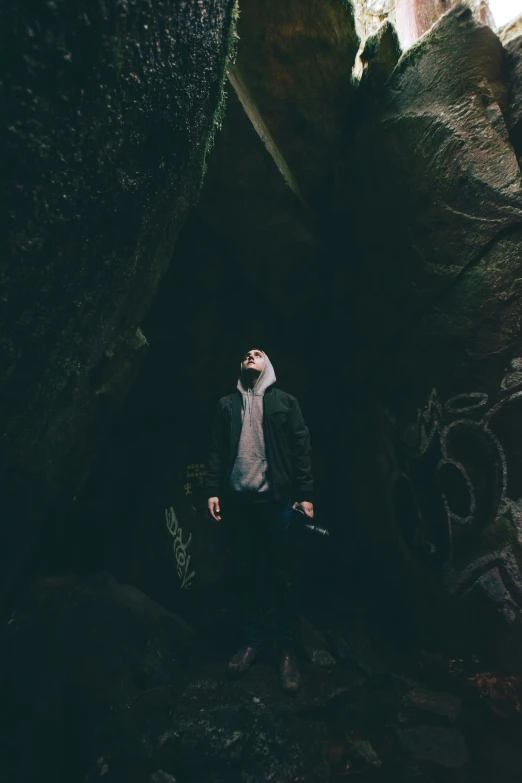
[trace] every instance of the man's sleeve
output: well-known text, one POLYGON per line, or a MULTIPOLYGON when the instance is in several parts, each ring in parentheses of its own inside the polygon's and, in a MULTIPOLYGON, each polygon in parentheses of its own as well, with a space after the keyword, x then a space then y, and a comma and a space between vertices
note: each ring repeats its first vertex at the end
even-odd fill
POLYGON ((218 496, 221 490, 222 484, 223 462, 223 428, 221 406, 222 405, 218 404, 211 429, 209 442, 208 455, 207 472, 204 484, 207 498, 218 496))
POLYGON ((297 495, 295 499, 300 502, 313 502, 313 495, 314 483, 312 474, 311 457, 311 449, 309 431, 305 423, 297 399, 291 405, 289 417, 290 423, 290 440, 294 470, 295 491, 297 495))

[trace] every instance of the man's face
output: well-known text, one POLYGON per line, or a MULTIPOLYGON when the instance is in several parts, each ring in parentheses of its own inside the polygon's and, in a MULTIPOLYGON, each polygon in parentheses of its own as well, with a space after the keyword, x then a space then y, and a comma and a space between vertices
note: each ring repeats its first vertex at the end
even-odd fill
POLYGON ((253 370, 257 371, 261 373, 265 365, 265 361, 263 352, 259 350, 250 350, 244 357, 242 362, 242 366, 243 370, 253 370))

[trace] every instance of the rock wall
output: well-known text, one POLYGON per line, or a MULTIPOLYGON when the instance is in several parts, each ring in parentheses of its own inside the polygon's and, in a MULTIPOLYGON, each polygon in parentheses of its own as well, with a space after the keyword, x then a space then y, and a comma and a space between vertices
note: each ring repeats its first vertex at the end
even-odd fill
POLYGON ((179 0, 80 3, 71 5, 61 0, 35 8, 22 1, 4 12, 1 36, 4 54, 3 105, 5 172, 3 179, 7 245, 2 249, 2 326, 0 376, 4 521, 2 574, 7 581, 17 573, 21 560, 41 533, 44 519, 70 503, 87 475, 95 452, 141 361, 147 343, 138 328, 168 262, 183 219, 198 194, 206 158, 223 105, 225 67, 232 45, 236 8, 234 0, 211 0, 188 4, 179 0))
POLYGON ((449 634, 454 610, 455 634, 465 626, 496 659, 518 668, 516 651, 522 621, 522 532, 520 463, 522 296, 522 177, 508 129, 514 126, 519 93, 515 95, 515 41, 510 62, 498 38, 486 27, 475 24, 469 9, 459 5, 441 19, 434 29, 401 58, 372 112, 354 135, 348 178, 358 199, 348 199, 360 253, 349 280, 358 287, 349 320, 358 340, 345 373, 346 383, 361 383, 365 391, 351 426, 358 458, 352 461, 353 491, 358 500, 358 526, 376 560, 385 558, 373 573, 377 580, 396 579, 401 595, 415 607, 417 619, 437 638, 449 634))
MULTIPOLYGON (((464 605, 475 609, 466 615, 501 645, 519 628, 522 595, 520 451, 517 444, 522 366, 520 345, 522 181, 519 163, 519 38, 504 47, 491 29, 476 22, 467 6, 457 6, 403 56, 389 21, 366 42, 362 55, 364 69, 358 85, 349 79, 358 43, 351 8, 333 0, 328 5, 281 3, 263 21, 258 3, 246 3, 227 119, 213 156, 199 205, 184 228, 173 264, 143 328, 153 347, 119 423, 118 437, 100 461, 90 498, 68 533, 84 548, 80 532, 93 520, 89 544, 106 548, 98 562, 178 609, 206 601, 223 575, 224 541, 206 526, 194 486, 206 453, 206 435, 215 400, 234 386, 237 353, 258 342, 274 360, 281 386, 299 395, 313 434, 315 464, 329 526, 336 529, 336 560, 330 559, 330 573, 359 558, 361 583, 373 589, 377 601, 411 603, 417 621, 435 636, 452 622, 457 632, 464 605), (324 415, 324 385, 330 392, 334 415, 324 415)), ((61 341, 47 349, 44 381, 33 380, 15 402, 21 411, 33 388, 35 401, 23 423, 13 415, 6 430, 13 498, 20 498, 30 468, 41 487, 18 507, 37 529, 37 519, 26 508, 81 482, 98 437, 96 425, 117 408, 146 340, 136 328, 180 222, 188 198, 173 200, 180 181, 196 194, 205 146, 189 148, 199 163, 188 170, 169 167, 164 189, 132 191, 133 210, 142 196, 170 225, 132 220, 119 244, 109 229, 97 232, 98 250, 110 234, 114 253, 135 235, 143 261, 118 278, 122 300, 110 293, 99 271, 101 298, 81 312, 86 325, 99 300, 110 335, 128 334, 133 339, 102 346, 90 326, 81 338, 63 334, 67 344, 98 346, 101 358, 94 368, 88 355, 70 386, 59 386, 61 341), (40 445, 34 448, 38 405, 42 405, 40 445)), ((164 150, 153 133, 152 108, 143 120, 161 164, 164 150)), ((219 64, 223 64, 229 38, 223 21, 219 64)), ((221 80, 214 74, 214 104, 218 103, 221 80)), ((113 261, 120 272, 124 254, 113 261)), ((20 378, 15 365, 9 383, 20 378)))
POLYGON ((293 0, 261 2, 257 0, 249 0, 243 4, 238 30, 240 35, 237 64, 264 118, 296 179, 307 202, 319 211, 323 211, 335 170, 337 156, 342 145, 350 108, 352 70, 359 45, 352 3, 342 0, 293 0))
POLYGON ((101 572, 82 579, 74 576, 36 581, 24 601, 2 629, 2 650, 11 675, 2 686, 2 706, 5 729, 5 752, 0 763, 2 779, 20 783, 40 774, 45 779, 69 780, 96 779, 86 775, 87 760, 106 730, 107 736, 122 743, 123 769, 113 769, 112 758, 103 764, 98 751, 91 761, 106 780, 149 780, 150 771, 143 763, 145 752, 139 734, 128 716, 131 706, 151 719, 156 707, 167 716, 169 701, 186 677, 185 670, 195 636, 195 629, 132 586, 119 584, 110 574, 101 572))

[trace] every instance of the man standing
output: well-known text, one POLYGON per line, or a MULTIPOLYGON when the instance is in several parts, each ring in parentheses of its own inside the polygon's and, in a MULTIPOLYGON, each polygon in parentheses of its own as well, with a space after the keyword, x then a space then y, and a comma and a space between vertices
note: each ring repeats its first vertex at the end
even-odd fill
POLYGON ((222 512, 229 525, 237 563, 238 591, 243 629, 243 645, 232 658, 228 666, 230 674, 240 674, 248 670, 263 644, 260 620, 262 603, 257 584, 258 561, 268 559, 276 580, 280 679, 282 687, 288 692, 298 692, 301 683, 295 655, 299 617, 298 595, 293 558, 292 505, 297 501, 307 516, 313 517, 313 479, 311 469, 309 434, 296 398, 274 387, 276 377, 271 362, 262 350, 251 350, 243 358, 236 392, 220 399, 211 435, 206 486, 209 512, 214 519, 220 521, 222 512))

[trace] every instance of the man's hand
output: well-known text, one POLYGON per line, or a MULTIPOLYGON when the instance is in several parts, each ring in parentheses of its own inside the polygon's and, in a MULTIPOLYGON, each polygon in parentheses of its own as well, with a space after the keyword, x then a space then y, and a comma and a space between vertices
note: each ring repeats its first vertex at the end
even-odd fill
POLYGON ((313 518, 314 516, 314 512, 313 503, 304 501, 303 502, 299 502, 298 504, 303 510, 308 517, 313 518))
POLYGON ((221 521, 220 510, 220 502, 218 497, 212 497, 208 499, 207 505, 209 512, 213 518, 213 519, 217 521, 221 521))

